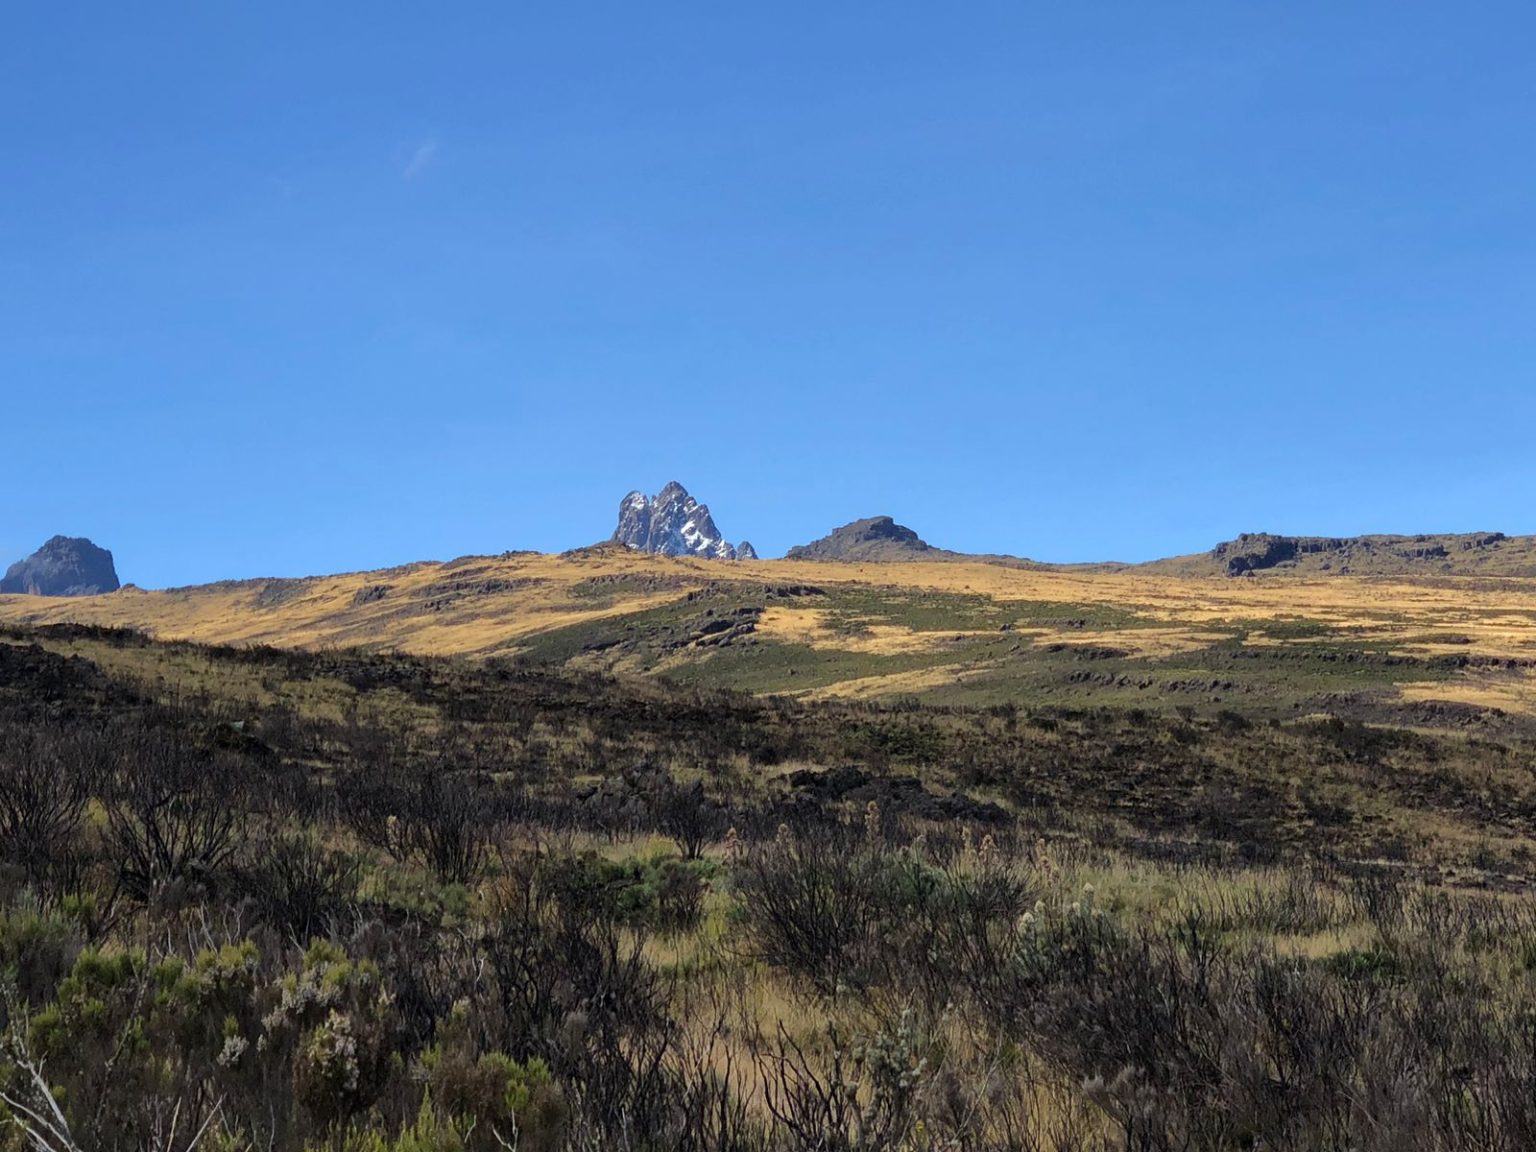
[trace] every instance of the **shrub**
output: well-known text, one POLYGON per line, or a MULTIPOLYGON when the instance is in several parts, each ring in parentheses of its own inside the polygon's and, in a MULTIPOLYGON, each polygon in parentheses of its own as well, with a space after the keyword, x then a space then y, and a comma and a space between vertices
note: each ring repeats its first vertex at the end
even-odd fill
POLYGON ((650 798, 652 815, 661 831, 675 840, 687 859, 698 859, 707 845, 716 842, 725 832, 726 816, 719 806, 707 798, 701 780, 685 786, 668 778, 655 789, 650 798))
POLYGON ((138 949, 111 953, 88 949, 81 953, 50 1004, 31 1018, 24 1042, 65 1103, 71 1131, 81 1147, 149 1147, 174 1110, 195 1131, 214 1114, 214 1100, 201 1089, 218 1087, 230 1067, 229 1052, 242 1050, 255 1027, 256 951, 250 944, 203 952, 191 965, 175 957, 153 959, 138 949))
MULTIPOLYGON (((58 986, 72 968, 83 946, 81 926, 76 919, 61 911, 40 912, 34 910, 18 909, 0 916, 0 979, 7 983, 23 1005, 33 1010, 40 1009, 52 999, 58 986)), ((0 1027, 5 1024, 8 1005, 0 1001, 0 1027)))
POLYGON ((388 760, 374 769, 355 771, 345 779, 338 796, 344 818, 363 840, 382 849, 399 861, 421 860, 445 883, 473 884, 480 876, 489 855, 491 832, 490 816, 496 807, 477 779, 438 771, 412 772, 388 760))
POLYGON ((49 727, 11 729, 0 729, 0 860, 20 868, 28 881, 44 895, 73 885, 69 873, 78 862, 79 840, 86 808, 99 783, 105 758, 104 744, 97 733, 89 729, 60 730, 49 727))
POLYGON ((460 1001, 440 1026, 437 1042, 424 1053, 421 1061, 430 1096, 442 1113, 468 1123, 466 1143, 469 1147, 491 1149, 513 1145, 524 1152, 544 1152, 559 1147, 568 1112, 545 1061, 535 1057, 523 1064, 500 1052, 479 1052, 471 1036, 469 1003, 460 1001))
POLYGON ((306 943, 313 935, 334 932, 344 917, 355 905, 361 874, 361 862, 349 854, 326 848, 314 833, 280 832, 266 842, 248 876, 247 887, 267 923, 282 927, 306 943))
POLYGON ((541 1060, 563 1083, 580 1089, 571 1105, 608 1135, 637 1141, 667 1131, 673 1107, 668 1059, 677 1042, 678 1028, 667 1012, 669 988, 644 958, 645 934, 622 929, 617 919, 599 908, 582 910, 559 901, 535 859, 521 863, 485 944, 499 999, 501 1047, 519 1061, 541 1060))
POLYGON ((750 850, 737 872, 736 885, 743 906, 746 930, 758 954, 767 962, 807 976, 823 993, 834 993, 842 982, 863 983, 870 945, 878 940, 876 891, 870 855, 833 842, 833 838, 811 837, 794 840, 785 829, 774 843, 750 850))
POLYGON ((130 893, 142 899, 170 881, 214 882, 239 845, 246 812, 244 796, 246 777, 238 758, 228 753, 202 753, 184 739, 145 729, 124 737, 114 763, 109 788, 108 823, 121 882, 130 893))
POLYGON ((276 1005, 263 1017, 263 1048, 291 1056, 293 1069, 293 1095, 320 1128, 342 1127, 377 1101, 389 1075, 397 1038, 391 999, 374 963, 353 960, 339 946, 318 940, 306 951, 302 967, 281 980, 276 1005))
POLYGON ((942 869, 913 851, 886 851, 867 835, 859 845, 835 836, 784 836, 749 853, 738 872, 737 884, 748 932, 759 954, 769 962, 807 976, 824 992, 834 992, 842 983, 861 987, 875 982, 921 990, 935 1007, 949 1000, 956 980, 980 982, 1000 967, 1011 949, 1017 920, 1035 898, 1033 878, 1013 863, 1004 863, 988 840, 985 853, 973 852, 942 869))
POLYGON ((700 919, 705 888, 704 874, 710 866, 698 861, 610 861, 590 851, 582 854, 548 857, 541 864, 541 882, 561 905, 576 913, 614 921, 632 927, 648 927, 665 932, 690 931, 700 919))

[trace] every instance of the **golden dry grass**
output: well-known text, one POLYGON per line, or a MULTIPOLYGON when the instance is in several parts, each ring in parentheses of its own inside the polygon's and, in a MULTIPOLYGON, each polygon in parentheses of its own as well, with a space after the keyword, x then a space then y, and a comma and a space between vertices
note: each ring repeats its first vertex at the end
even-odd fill
MULTIPOLYGON (((514 654, 533 637, 560 628, 680 602, 692 590, 724 579, 745 586, 797 583, 829 588, 877 589, 893 594, 936 593, 988 598, 998 604, 1100 606, 1131 614, 1136 627, 1018 628, 1035 643, 1104 644, 1150 659, 1199 649, 1222 638, 1221 628, 1247 628, 1249 644, 1302 644, 1337 638, 1366 641, 1412 656, 1459 654, 1509 661, 1536 660, 1536 580, 1438 577, 1422 580, 1337 576, 1272 580, 1174 577, 1138 571, 1033 570, 978 563, 858 564, 764 561, 731 564, 605 550, 564 556, 517 554, 288 581, 249 581, 153 592, 132 589, 105 596, 68 600, 0 596, 0 622, 35 624, 69 622, 140 629, 161 639, 316 648, 348 646, 426 654, 514 654), (382 598, 369 599, 364 590, 388 586, 382 598), (594 578, 609 582, 593 595, 594 578)), ((824 609, 770 605, 758 625, 762 636, 787 643, 881 656, 938 651, 962 631, 922 632, 887 619, 839 630, 824 609)), ((1471 670, 1449 682, 1405 686, 1406 698, 1450 700, 1536 712, 1536 688, 1530 676, 1471 670)), ((862 696, 923 690, 962 674, 958 665, 890 676, 858 676, 820 692, 862 696)))
POLYGON ((1468 670, 1460 671, 1453 681, 1438 683, 1410 683, 1397 687, 1402 699, 1409 701, 1441 701, 1518 714, 1536 714, 1536 669, 1502 670, 1468 670))
POLYGON ((925 690, 963 681, 967 673, 978 673, 982 667, 975 665, 949 664, 936 667, 849 679, 799 694, 805 699, 820 700, 836 698, 867 699, 921 694, 925 690))
POLYGON ((856 632, 838 631, 826 611, 814 608, 786 608, 772 607, 764 611, 757 630, 767 638, 800 644, 819 649, 834 649, 874 655, 896 655, 937 650, 957 635, 976 635, 975 631, 922 632, 900 625, 877 623, 864 624, 856 632))

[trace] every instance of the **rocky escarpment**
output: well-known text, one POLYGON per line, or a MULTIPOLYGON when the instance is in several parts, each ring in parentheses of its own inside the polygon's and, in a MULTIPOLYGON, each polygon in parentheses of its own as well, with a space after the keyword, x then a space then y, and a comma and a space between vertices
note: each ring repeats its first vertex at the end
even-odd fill
POLYGON ((1261 533, 1240 535, 1236 540, 1219 544, 1210 554, 1226 575, 1237 576, 1284 567, 1297 567, 1348 574, 1357 570, 1363 573, 1406 572, 1416 570, 1453 572, 1463 564, 1489 556, 1510 540, 1502 532, 1452 535, 1368 536, 1345 538, 1283 536, 1261 533))
POLYGON ((638 491, 630 492, 621 503, 618 525, 612 539, 634 550, 669 556, 691 556, 724 560, 757 559, 757 554, 749 543, 744 542, 738 547, 728 543, 714 522, 708 506, 695 500, 682 485, 674 481, 668 484, 653 498, 638 491))
POLYGON ((0 581, 0 594, 13 594, 58 597, 87 596, 116 591, 120 586, 111 552, 98 547, 88 539, 55 536, 29 557, 12 565, 0 581))

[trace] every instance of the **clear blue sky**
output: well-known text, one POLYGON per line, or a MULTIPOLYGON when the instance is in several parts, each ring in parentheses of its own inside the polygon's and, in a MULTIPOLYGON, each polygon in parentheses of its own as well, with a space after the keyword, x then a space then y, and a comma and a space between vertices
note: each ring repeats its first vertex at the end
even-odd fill
POLYGON ((623 493, 679 479, 710 504, 723 531, 772 555, 863 514, 890 513, 942 546, 1057 559, 1141 558, 1202 549, 1243 529, 1323 533, 1536 528, 1536 11, 1527 3, 668 4, 12 4, 0 27, 0 411, 6 481, 0 501, 0 561, 20 557, 53 533, 87 534, 116 551, 123 578, 151 586, 242 576, 322 572, 517 548, 562 550, 609 534, 623 493))

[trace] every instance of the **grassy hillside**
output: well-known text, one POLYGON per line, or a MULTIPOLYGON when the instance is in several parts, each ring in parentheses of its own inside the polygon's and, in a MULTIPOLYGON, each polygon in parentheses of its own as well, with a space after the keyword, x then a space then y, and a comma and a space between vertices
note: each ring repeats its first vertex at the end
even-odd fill
POLYGON ((602 548, 561 556, 513 554, 309 579, 243 581, 155 592, 135 590, 77 600, 0 597, 0 622, 29 625, 72 623, 133 628, 159 638, 317 649, 341 647, 431 655, 514 656, 548 666, 657 675, 678 683, 816 698, 897 699, 914 695, 933 703, 1135 707, 1161 713, 1238 711, 1265 719, 1325 713, 1363 720, 1497 732, 1536 717, 1536 579, 1449 577, 1195 578, 1142 570, 1035 570, 976 563, 856 564, 778 561, 735 563, 668 559, 602 548))
MULTIPOLYGON (((1259 724, 1238 713, 1157 716, 1146 711, 775 699, 505 660, 205 646, 69 625, 0 631, 0 1146, 19 1152, 45 1116, 57 1149, 162 1147, 167 1129, 207 1134, 200 1148, 317 1152, 675 1149, 681 1152, 1136 1152, 1274 1147, 1461 1152, 1527 1148, 1535 1131, 1536 797, 1529 739, 1416 732, 1305 718, 1259 724)), ((856 588, 816 609, 816 631, 887 647, 1021 613, 1043 628, 1049 602, 856 588)), ((1085 604, 1084 627, 1132 630, 1125 607, 1085 604)))

